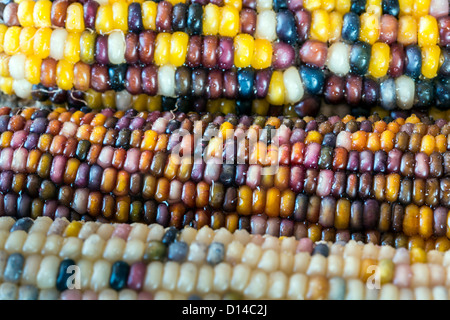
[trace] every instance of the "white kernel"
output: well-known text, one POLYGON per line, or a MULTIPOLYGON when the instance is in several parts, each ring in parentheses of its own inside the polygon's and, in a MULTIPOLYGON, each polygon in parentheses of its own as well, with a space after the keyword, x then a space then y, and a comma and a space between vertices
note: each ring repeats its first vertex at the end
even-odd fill
POLYGON ((82 256, 87 259, 93 260, 94 261, 101 258, 102 256, 105 245, 105 240, 104 240, 97 234, 93 234, 87 238, 84 242, 82 250, 82 256))
POLYGON ((288 279, 287 278, 285 274, 279 271, 270 274, 269 277, 268 291, 267 294, 269 299, 284 299, 287 292, 288 279))
POLYGON ((109 239, 106 244, 103 254, 103 258, 111 262, 114 262, 122 259, 126 243, 123 239, 116 237, 109 239))
POLYGON ((263 270, 267 272, 272 272, 277 270, 279 266, 279 257, 278 253, 273 250, 265 250, 262 255, 260 260, 258 264, 258 268, 263 270))
POLYGON ((220 263, 214 267, 214 272, 213 285, 214 291, 219 292, 225 292, 229 287, 231 276, 232 269, 230 265, 226 263, 220 263))
POLYGON ((9 234, 9 236, 4 246, 5 250, 10 253, 17 252, 22 252, 22 249, 27 237, 27 233, 25 231, 21 230, 16 230, 9 234))
POLYGON ((145 279, 144 284, 143 286, 146 291, 154 291, 160 288, 161 286, 162 277, 163 271, 163 264, 160 262, 151 262, 147 267, 145 279))
POLYGON ((197 267, 192 263, 186 262, 181 265, 180 270, 180 275, 178 280, 177 287, 178 291, 184 294, 187 294, 192 293, 195 288, 195 285, 197 281, 197 267))
POLYGON ((169 64, 167 64, 162 66, 158 69, 158 94, 163 96, 174 97, 175 95, 175 67, 169 64))
POLYGON ((399 298, 399 291, 397 287, 395 285, 391 284, 386 284, 382 286, 380 292, 380 300, 398 300, 399 298))
POLYGON ((162 288, 166 290, 173 291, 176 287, 177 281, 178 283, 179 271, 180 267, 178 263, 170 261, 164 265, 164 267, 162 279, 162 288))
POLYGON ((111 272, 111 263, 105 260, 99 260, 94 263, 93 268, 91 279, 91 289, 95 291, 99 291, 109 287, 109 283, 111 272))
POLYGON ((242 262, 248 265, 253 268, 256 267, 260 259, 262 254, 262 250, 261 247, 253 243, 249 243, 245 248, 243 253, 242 256, 242 262))
POLYGON ((300 253, 296 253, 294 257, 294 265, 293 272, 304 273, 306 273, 307 270, 310 262, 311 257, 309 253, 305 252, 298 252, 300 253))
POLYGON ((42 233, 29 233, 27 238, 25 241, 22 249, 24 254, 36 254, 41 252, 42 248, 44 245, 46 238, 44 234, 42 233))
POLYGON ((342 257, 334 254, 328 257, 328 265, 327 263, 328 268, 327 273, 327 277, 331 278, 334 277, 338 277, 342 276, 344 261, 342 257))
MULTIPOLYGON (((42 256, 36 254, 28 257, 25 261, 24 267, 22 272, 21 283, 21 284, 26 285, 36 285, 36 280, 37 276, 40 266, 42 260, 42 256)), ((3 275, 3 272, 0 273, 3 275)))
POLYGON ((343 76, 350 72, 349 51, 349 46, 342 42, 335 42, 328 49, 326 65, 329 70, 339 76, 343 76))
POLYGON ((82 245, 83 247, 83 242, 81 239, 73 237, 69 237, 69 238, 64 239, 63 244, 59 253, 60 258, 64 259, 68 258, 66 259, 78 260, 81 255, 82 245))
POLYGON ((80 282, 80 286, 82 290, 89 290, 90 288, 93 270, 93 265, 94 265, 92 261, 86 259, 82 259, 77 262, 77 265, 79 269, 79 273, 80 277, 79 278, 80 282))
POLYGON ((258 270, 254 270, 251 275, 249 283, 245 289, 244 292, 245 297, 249 299, 259 299, 263 298, 266 294, 268 286, 268 278, 265 272, 258 270))
POLYGON ((325 276, 327 272, 327 258, 320 254, 316 254, 311 257, 311 260, 308 269, 306 273, 309 276, 317 275, 321 275, 325 276))
POLYGON ((363 282, 357 279, 351 279, 347 281, 347 291, 345 299, 348 300, 361 300, 365 299, 364 290, 365 286, 364 286, 363 282))
POLYGON ((50 48, 49 57, 50 57, 58 61, 63 59, 64 55, 64 48, 66 40, 68 36, 68 32, 63 28, 56 28, 58 29, 54 29, 51 35, 50 42, 50 48))
POLYGON ((12 87, 14 91, 14 92, 19 98, 26 99, 30 97, 32 92, 32 84, 25 79, 22 79, 18 80, 14 80, 13 83, 12 87))
POLYGON ((243 292, 243 291, 247 285, 250 276, 251 270, 249 266, 244 264, 238 264, 233 268, 233 272, 230 284, 230 288, 235 291, 239 292, 243 292))
POLYGON ((131 241, 127 241, 123 255, 123 260, 129 264, 142 260, 142 258, 144 254, 145 249, 145 245, 143 241, 137 240, 129 240, 131 241))
POLYGON ((304 94, 304 89, 303 85, 298 69, 292 66, 283 72, 283 81, 285 88, 285 103, 292 104, 296 103, 301 100, 304 94))
POLYGON ((401 109, 407 110, 412 108, 414 103, 415 89, 415 83, 413 79, 405 75, 402 75, 395 80, 396 92, 396 96, 397 106, 401 109))
POLYGON ((52 255, 48 255, 43 258, 41 262, 39 270, 37 274, 36 281, 37 286, 41 289, 50 289, 55 287, 59 268, 60 260, 57 256, 52 255))
POLYGON ((292 275, 289 280, 289 285, 287 294, 287 298, 293 300, 304 300, 305 298, 306 291, 308 282, 308 279, 306 275, 299 273, 292 275))
POLYGON ((361 262, 359 258, 352 256, 350 256, 344 259, 344 265, 343 272, 342 276, 347 279, 352 278, 358 278, 360 271, 360 262, 361 262))
POLYGON ((120 64, 125 62, 125 52, 126 48, 125 39, 124 35, 122 31, 113 31, 109 34, 108 39, 108 57, 111 64, 120 64))
POLYGON ((272 42, 277 38, 276 29, 276 13, 271 10, 259 10, 259 14, 257 15, 257 19, 255 31, 254 35, 255 39, 265 39, 272 42))
POLYGON ((196 288, 199 293, 205 294, 212 291, 213 287, 213 283, 214 271, 212 267, 208 265, 202 265, 199 270, 197 283, 196 288))

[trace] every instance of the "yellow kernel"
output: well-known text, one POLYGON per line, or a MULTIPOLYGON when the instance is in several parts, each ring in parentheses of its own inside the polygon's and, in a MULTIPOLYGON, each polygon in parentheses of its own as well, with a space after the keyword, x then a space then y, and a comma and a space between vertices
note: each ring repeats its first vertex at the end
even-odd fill
POLYGON ((33 13, 34 13, 35 2, 31 0, 20 1, 18 8, 17 15, 19 22, 22 27, 33 27, 34 25, 33 13))
POLYGON ((239 31, 240 23, 239 11, 234 7, 229 5, 225 5, 225 6, 221 8, 221 12, 219 30, 219 35, 227 37, 235 37, 239 31))
POLYGON ((34 25, 36 28, 47 27, 51 27, 51 14, 52 2, 49 0, 40 0, 35 3, 33 14, 34 25))
POLYGON ((142 5, 142 17, 144 28, 150 30, 156 30, 156 23, 157 7, 157 3, 153 1, 144 1, 142 5))
POLYGON ((273 71, 271 79, 267 96, 267 100, 270 104, 275 105, 282 105, 284 102, 284 91, 285 91, 282 72, 278 70, 274 71, 273 71))
POLYGON ((209 3, 208 5, 204 6, 203 19, 203 34, 206 35, 217 35, 219 30, 220 18, 220 8, 216 5, 209 3))
POLYGON ((242 68, 250 66, 253 59, 253 57, 255 42, 254 38, 248 34, 238 34, 234 39, 234 63, 237 68, 242 68))
POLYGON ((254 69, 263 69, 268 68, 271 66, 272 62, 272 56, 273 52, 271 42, 265 39, 255 39, 254 44, 254 50, 252 62, 251 64, 254 69))
MULTIPOLYGON (((322 9, 319 9, 312 12, 311 22, 311 26, 310 35, 311 39, 318 40, 324 42, 328 42, 330 24, 328 12, 322 9)), ((342 13, 339 9, 338 11, 342 13)))
POLYGON ((422 66, 421 71, 423 76, 430 79, 436 77, 439 65, 440 55, 440 47, 437 45, 433 45, 429 46, 426 46, 422 48, 422 66))
POLYGON ((121 1, 117 1, 112 4, 113 21, 114 29, 116 30, 120 30, 126 32, 128 31, 128 3, 121 1))
POLYGON ((69 5, 67 9, 66 24, 66 30, 69 32, 80 32, 84 31, 85 27, 84 22, 84 15, 83 4, 74 2, 69 5))
POLYGON ((418 45, 421 47, 425 46, 429 46, 438 44, 439 37, 439 33, 438 24, 436 18, 427 14, 426 16, 420 17, 418 27, 418 45))
POLYGON ((390 61, 390 46, 384 43, 378 42, 372 46, 371 57, 368 70, 369 74, 376 78, 379 78, 385 76, 388 70, 390 61))
POLYGON ((185 61, 189 39, 189 37, 186 33, 182 32, 176 32, 171 35, 170 51, 170 60, 169 58, 170 63, 176 67, 182 66, 185 62, 185 61))

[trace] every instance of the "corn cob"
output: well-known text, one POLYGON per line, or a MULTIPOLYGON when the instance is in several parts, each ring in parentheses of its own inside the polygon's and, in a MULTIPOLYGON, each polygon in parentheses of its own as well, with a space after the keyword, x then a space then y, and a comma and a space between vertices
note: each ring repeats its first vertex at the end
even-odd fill
MULTIPOLYGON (((176 128, 205 131, 203 137, 210 141, 201 147, 207 155, 215 156, 218 141, 214 133, 227 137, 226 128, 231 129, 238 119, 232 117, 202 118, 207 122, 195 127, 182 113, 178 116, 182 124, 156 114, 148 115, 152 130, 139 131, 146 121, 139 116, 133 118, 131 112, 120 120, 111 122, 106 116, 109 112, 86 114, 54 111, 45 118, 46 112, 27 109, 20 115, 0 116, 0 127, 12 130, 3 132, 0 137, 2 149, 0 156, 2 201, 4 214, 37 217, 41 215, 74 219, 110 219, 123 222, 155 222, 180 228, 186 225, 202 226, 209 225, 214 228, 226 227, 230 230, 245 229, 257 234, 264 233, 301 238, 307 235, 315 240, 350 237, 341 230, 389 232, 403 232, 408 235, 426 238, 447 235, 446 220, 448 211, 447 164, 446 139, 438 139, 443 144, 435 151, 434 135, 448 130, 446 121, 427 126, 414 116, 389 123, 364 121, 360 122, 360 129, 392 133, 383 137, 392 149, 387 153, 375 153, 365 150, 360 138, 365 131, 357 131, 358 123, 346 117, 347 126, 336 117, 317 124, 314 119, 306 123, 294 121, 306 129, 308 133, 298 128, 291 132, 287 126, 295 120, 254 118, 254 134, 262 127, 280 128, 285 131, 272 137, 281 143, 279 154, 274 156, 282 165, 274 175, 261 175, 262 169, 270 163, 264 157, 271 152, 262 152, 263 157, 251 152, 242 158, 256 160, 257 164, 224 165, 223 169, 214 163, 177 164, 170 152, 179 143, 187 147, 191 144, 169 138, 166 133, 174 134, 176 128), (395 136, 391 130, 404 133, 408 137, 407 132, 427 133, 414 152, 407 152, 402 156, 401 147, 394 144, 395 136), (332 130, 331 123, 341 123, 336 132, 347 133, 346 138, 335 139, 339 147, 335 149, 335 158, 331 161, 333 139, 322 139, 321 134, 332 130), (106 127, 121 128, 116 139, 105 139, 106 127), (140 138, 133 138, 137 144, 123 136, 128 124, 140 138), (77 124, 96 126, 88 135, 77 130, 77 124), (165 138, 160 146, 158 135, 165 138), (355 131, 349 134, 344 128, 355 131), (288 142, 294 143, 291 151, 288 142)), ((238 128, 244 131, 251 123, 251 119, 243 117, 238 128)), ((378 243, 382 240, 379 234, 373 233, 369 238, 378 243)))
POLYGON ((36 290, 40 290, 43 298, 79 299, 83 296, 114 299, 120 297, 166 299, 173 298, 246 299, 268 298, 272 299, 377 298, 399 298, 401 292, 407 297, 447 298, 447 288, 446 275, 449 254, 433 249, 427 252, 419 247, 413 247, 410 251, 384 246, 365 245, 352 241, 346 244, 319 243, 314 245, 309 239, 296 240, 287 237, 283 238, 254 236, 242 231, 232 234, 222 229, 216 231, 206 228, 198 230, 187 228, 180 232, 170 228, 165 230, 159 225, 115 225, 72 222, 40 218, 35 221, 22 219, 17 221, 3 218, 1 222, 2 236, 5 240, 1 252, 1 297, 8 299, 16 299, 18 286, 31 291, 30 295, 35 299, 39 297, 36 290), (67 268, 74 265, 80 268, 80 286, 77 290, 67 289, 67 268), (366 286, 377 267, 376 291, 366 286), (194 277, 184 277, 192 273, 194 277), (325 286, 320 291, 319 285, 325 286))
MULTIPOLYGON (((96 54, 97 62, 91 65, 79 60, 79 56, 66 56, 61 60, 53 59, 63 55, 58 54, 42 59, 20 53, 9 55, 4 53, 1 58, 2 89, 6 93, 15 92, 20 98, 28 98, 35 92, 34 97, 39 100, 48 99, 48 92, 58 92, 57 88, 76 91, 72 100, 88 101, 84 94, 90 87, 100 94, 112 89, 117 92, 118 108, 127 108, 133 95, 143 94, 147 96, 188 97, 196 98, 203 96, 209 99, 239 99, 264 98, 272 105, 294 104, 294 107, 302 102, 304 94, 317 95, 323 94, 326 102, 336 104, 345 102, 351 105, 380 103, 383 108, 390 110, 396 108, 409 109, 414 106, 429 106, 435 102, 444 107, 448 104, 448 86, 444 79, 437 78, 433 81, 418 81, 416 87, 414 79, 422 75, 426 78, 435 78, 439 72, 445 77, 450 60, 447 48, 443 52, 443 64, 439 63, 441 49, 437 45, 420 47, 413 45, 404 48, 400 44, 391 44, 392 49, 386 44, 376 42, 372 47, 358 44, 350 46, 340 41, 327 48, 326 44, 313 40, 306 41, 300 49, 300 60, 310 66, 302 66, 297 70, 294 65, 294 49, 288 49, 287 44, 281 43, 273 48, 267 43, 249 51, 232 52, 232 44, 227 37, 223 41, 211 36, 195 38, 199 47, 182 48, 176 39, 172 46, 174 55, 169 54, 171 36, 167 34, 157 34, 155 47, 146 45, 141 47, 148 51, 148 61, 155 62, 158 67, 151 65, 143 67, 125 64, 105 66, 114 59, 118 62, 124 59, 110 56, 124 51, 114 42, 109 43, 109 47, 117 49, 108 56, 106 35, 101 37, 104 46, 97 45, 97 53, 100 49, 106 55, 96 54), (216 66, 224 70, 235 66, 245 68, 237 71, 204 70, 216 66), (376 78, 380 78, 388 74, 392 77, 377 82, 365 77, 366 73, 376 78), (322 69, 326 64, 332 74, 328 75, 322 69), (271 66, 284 69, 284 71, 264 69, 271 66), (157 39, 166 38, 164 47, 157 39), (241 63, 236 61, 246 58, 246 62, 241 63), (348 74, 350 70, 357 74, 348 74), (288 53, 279 51, 287 49, 288 53), (186 61, 187 67, 182 66, 186 61)), ((236 36, 233 47, 242 49, 243 45, 236 36)), ((56 103, 66 102, 63 96, 52 100, 56 103)), ((110 39, 122 40, 111 33, 110 39)), ((179 38, 179 33, 174 33, 171 38, 179 38)), ((70 55, 73 45, 67 44, 70 55)), ((57 43, 65 42, 58 38, 57 43)))

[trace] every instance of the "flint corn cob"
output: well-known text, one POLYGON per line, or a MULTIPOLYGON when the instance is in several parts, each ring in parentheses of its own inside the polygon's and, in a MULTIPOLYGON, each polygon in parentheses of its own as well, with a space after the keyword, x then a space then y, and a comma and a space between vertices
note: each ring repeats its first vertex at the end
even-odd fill
MULTIPOLYGON (((215 229, 226 227, 231 231, 245 229, 257 234, 267 233, 277 236, 309 237, 314 240, 348 239, 352 236, 380 243, 382 234, 392 232, 425 238, 448 236, 447 220, 449 201, 448 187, 447 122, 442 120, 425 124, 415 116, 386 123, 376 118, 355 120, 350 117, 312 120, 225 116, 204 115, 202 123, 193 123, 200 115, 123 112, 104 110, 100 113, 66 112, 63 108, 49 113, 41 110, 26 109, 19 115, 0 115, 0 134, 1 202, 3 214, 14 216, 42 216, 107 220, 123 222, 156 222, 177 227, 209 225, 215 229), (236 129, 250 138, 253 134, 263 139, 263 128, 279 129, 266 143, 258 142, 258 148, 253 150, 228 148, 231 137, 226 129, 236 129), (196 149, 202 156, 225 161, 224 165, 211 161, 177 162, 173 151, 178 146, 187 153, 191 148, 196 131, 204 142, 196 149), (270 159, 278 161, 280 166, 274 174, 264 175, 262 170, 272 163, 270 159), (190 133, 182 138, 176 134, 179 127, 190 133), (369 143, 366 137, 371 131, 378 143, 369 143), (245 160, 242 164, 236 164, 236 156, 245 160), (369 234, 352 235, 344 230, 369 234), (222 154, 222 148, 233 152, 222 154)), ((390 235, 385 241, 394 241, 390 235)))
POLYGON ((229 232, 223 229, 214 231, 206 227, 198 230, 187 228, 180 231, 171 228, 165 229, 159 225, 146 226, 141 224, 127 225, 69 222, 57 219, 53 222, 48 218, 14 220, 3 218, 0 223, 3 246, 0 252, 0 296, 4 299, 197 299, 427 299, 448 299, 447 271, 449 254, 435 249, 426 251, 422 248, 415 246, 408 250, 370 244, 366 245, 353 241, 346 244, 325 242, 314 244, 308 239, 296 240, 290 237, 253 236, 244 231, 229 232), (79 288, 68 289, 68 270, 69 266, 77 266, 79 270, 79 288))

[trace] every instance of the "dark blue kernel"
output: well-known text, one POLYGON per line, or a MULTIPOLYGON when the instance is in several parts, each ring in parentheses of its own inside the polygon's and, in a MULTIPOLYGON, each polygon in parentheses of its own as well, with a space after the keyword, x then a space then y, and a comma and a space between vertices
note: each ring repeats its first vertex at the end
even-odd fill
POLYGON ((29 229, 31 228, 34 223, 34 222, 31 218, 25 217, 26 218, 22 218, 16 221, 12 227, 11 226, 10 232, 13 232, 17 230, 22 230, 28 233, 29 229))
POLYGON ((177 99, 172 97, 163 96, 162 98, 161 96, 161 104, 163 108, 163 111, 170 111, 175 109, 176 107, 176 105, 177 99))
POLYGON ((450 48, 441 48, 441 55, 443 59, 443 62, 440 68, 439 69, 439 75, 444 76, 450 76, 450 48))
POLYGON ((202 23, 203 9, 201 5, 197 3, 194 3, 189 6, 187 20, 187 32, 192 35, 198 35, 202 34, 202 23))
MULTIPOLYGON (((30 133, 34 133, 39 134, 45 133, 47 125, 48 125, 48 121, 46 118, 42 118, 41 117, 34 119, 30 127, 30 133)), ((0 128, 3 128, 2 124, 1 126, 2 121, 0 117, 0 128)), ((8 117, 8 121, 9 121, 9 117, 7 115, 6 117, 8 117)), ((6 116, 3 116, 1 117, 5 117, 6 116)), ((2 131, 7 131, 5 130, 4 130, 2 131)))
POLYGON ((42 84, 32 85, 32 99, 35 101, 45 101, 49 99, 49 96, 47 88, 43 85, 42 84))
POLYGON ((161 241, 164 244, 167 246, 174 242, 176 239, 178 235, 179 231, 174 227, 170 227, 165 233, 161 241))
MULTIPOLYGON (((21 194, 20 194, 17 200, 17 217, 20 218, 24 219, 29 216, 30 216, 31 209, 32 199, 29 194, 23 193, 21 194)), ((26 230, 24 228, 24 231, 28 232, 28 230, 31 226, 26 230)))
POLYGON ((6 282, 17 283, 20 281, 23 268, 25 260, 22 254, 18 253, 12 253, 8 258, 3 276, 3 280, 6 282))
POLYGON ((421 52, 420 48, 416 45, 410 45, 405 48, 405 75, 409 76, 413 78, 417 78, 421 75, 422 59, 421 52))
POLYGON ((366 10, 366 0, 352 0, 351 3, 351 12, 353 12, 359 15, 365 12, 366 10))
POLYGON ((383 12, 384 14, 388 14, 394 16, 398 16, 400 10, 399 8, 399 4, 398 0, 382 0, 382 6, 383 12))
POLYGON ((395 109, 396 105, 396 91, 395 80, 392 78, 387 78, 387 79, 383 81, 380 85, 380 103, 383 108, 387 110, 390 110, 395 109))
POLYGON ((327 245, 323 243, 320 243, 316 245, 313 251, 313 255, 319 254, 325 257, 328 257, 329 253, 329 249, 328 245, 327 245))
POLYGON ((359 37, 360 25, 360 21, 359 17, 356 13, 352 12, 349 12, 344 15, 343 22, 342 32, 341 33, 342 39, 348 42, 355 42, 357 41, 359 37))
POLYGON ((273 9, 277 12, 283 9, 287 9, 288 8, 287 1, 289 0, 273 0, 273 9))
POLYGON ((188 6, 184 3, 178 3, 173 7, 172 16, 172 27, 174 31, 184 31, 187 25, 187 12, 188 6))
POLYGON ((336 146, 336 135, 333 133, 326 133, 322 142, 323 147, 324 146, 327 146, 333 148, 336 146))
POLYGON ((119 291, 125 288, 127 281, 129 273, 130 268, 128 264, 122 261, 118 261, 113 264, 111 272, 110 281, 109 283, 111 288, 117 291, 119 291))
POLYGON ((438 108, 446 110, 450 109, 450 79, 446 78, 439 78, 439 77, 435 79, 435 87, 436 105, 438 108))
POLYGON ((115 91, 121 91, 125 89, 125 82, 127 70, 127 64, 122 64, 118 65, 113 65, 108 68, 109 77, 110 85, 111 89, 115 91))
POLYGON ((254 70, 251 68, 246 68, 238 71, 237 76, 239 91, 239 95, 241 99, 250 99, 253 97, 254 91, 253 92, 254 86, 254 70))
POLYGON ((56 286, 57 290, 62 291, 69 289, 68 285, 69 279, 70 277, 74 275, 74 271, 77 269, 72 270, 68 267, 75 266, 75 262, 73 260, 69 259, 64 259, 66 260, 61 261, 56 282, 56 286))
POLYGON ((282 10, 277 13, 277 21, 276 32, 279 39, 284 42, 291 44, 297 42, 297 31, 296 24, 294 16, 292 12, 288 10, 282 10))
POLYGON ((302 66, 300 69, 300 74, 303 82, 308 93, 312 95, 317 95, 321 93, 322 93, 323 88, 325 80, 325 76, 322 70, 315 68, 306 66, 302 66))
POLYGON ((235 165, 233 164, 223 164, 222 170, 219 177, 219 181, 225 185, 223 186, 228 186, 226 187, 233 185, 234 181, 235 173, 235 165))
POLYGON ((236 109, 237 113, 239 116, 243 115, 247 115, 251 114, 252 104, 251 100, 236 100, 236 109))
POLYGON ((216 265, 223 261, 225 256, 225 248, 223 244, 223 243, 216 242, 212 242, 209 247, 209 248, 206 259, 207 263, 208 263, 212 265, 216 265))
POLYGON ((187 256, 189 247, 188 247, 187 243, 183 242, 184 241, 180 241, 178 242, 174 242, 169 245, 168 250, 168 259, 174 261, 181 262, 185 260, 187 256))
POLYGON ((416 81, 415 88, 415 106, 418 107, 426 107, 432 105, 434 102, 434 85, 432 81, 430 80, 421 79, 416 81))
POLYGON ((367 72, 369 67, 371 55, 371 45, 364 42, 358 42, 351 46, 350 57, 350 71, 359 75, 365 75, 367 72))

